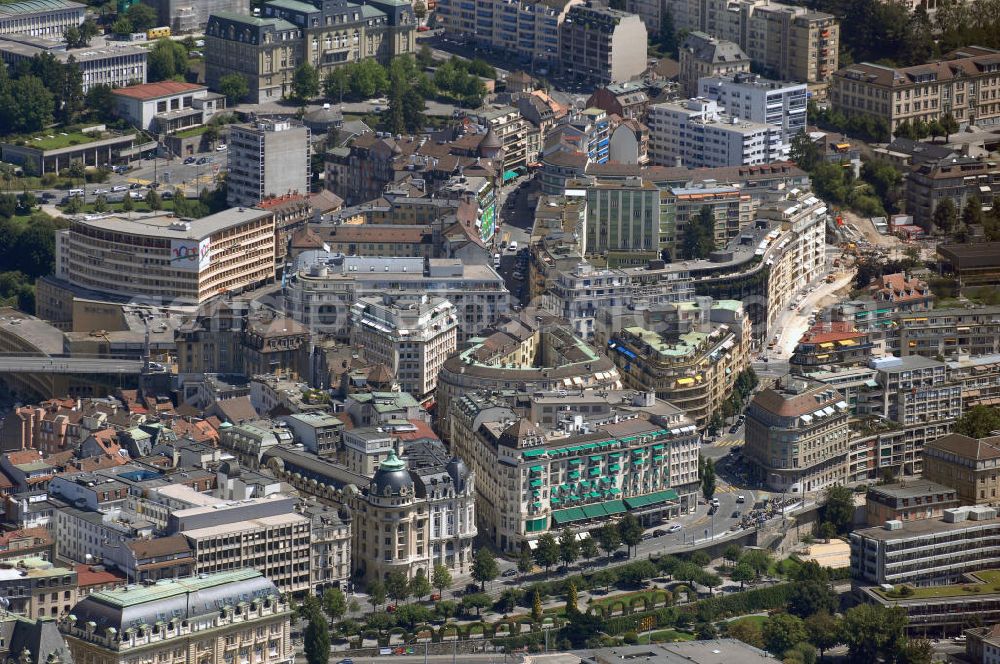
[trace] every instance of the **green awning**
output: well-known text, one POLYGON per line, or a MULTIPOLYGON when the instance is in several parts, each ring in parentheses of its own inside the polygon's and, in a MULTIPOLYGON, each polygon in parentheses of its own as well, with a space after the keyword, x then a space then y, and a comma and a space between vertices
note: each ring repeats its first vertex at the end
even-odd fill
POLYGON ((575 458, 568 460, 568 464, 573 465, 577 465, 582 463, 584 459, 578 458, 575 458))
POLYGON ((513 170, 508 170, 503 173, 503 183, 506 183, 518 177, 519 174, 513 170))
POLYGON ((536 508, 540 508, 542 507, 542 503, 539 501, 537 501, 533 503, 533 506, 536 508))
MULTIPOLYGON (((625 513, 626 509, 624 502, 621 500, 608 500, 603 504, 608 514, 616 514, 625 513)), ((617 493, 618 491, 612 488, 611 493, 617 493)))
POLYGON ((540 487, 542 484, 542 480, 540 479, 532 479, 528 484, 532 487, 540 487))
POLYGON ((574 521, 578 521, 587 518, 581 508, 574 507, 561 510, 553 511, 551 516, 554 523, 558 525, 563 525, 574 521))
POLYGON ((603 458, 601 455, 594 455, 589 457, 590 461, 593 462, 601 462, 603 458))
POLYGON ((572 488, 570 484, 566 483, 560 485, 560 489, 563 491, 568 491, 572 488))
POLYGON ((609 483, 612 481, 611 478, 604 476, 606 477, 601 477, 600 480, 603 483, 609 483))
POLYGON ((596 467, 590 468, 589 473, 590 477, 599 476, 601 473, 601 469, 596 467))
POLYGON ((629 509, 637 509, 663 502, 679 500, 677 492, 671 489, 667 489, 649 494, 627 498, 625 499, 625 503, 629 509))
POLYGON ((579 482, 579 486, 585 488, 589 488, 590 486, 590 480, 582 480, 579 482))
POLYGON ((536 450, 529 450, 522 452, 522 458, 527 459, 535 458, 545 454, 546 450, 542 449, 538 449, 536 450))
POLYGON ((544 467, 540 465, 538 465, 530 467, 530 472, 535 473, 539 473, 543 472, 544 468, 544 467))
POLYGON ((558 505, 560 502, 560 498, 554 496, 550 498, 550 503, 553 505, 558 505))
POLYGON ((579 471, 575 470, 571 470, 568 474, 568 477, 572 479, 578 479, 580 475, 579 471))
POLYGON ((652 457, 653 461, 660 461, 665 457, 661 454, 659 455, 655 455, 652 457))
POLYGON ((607 455, 609 459, 617 459, 621 456, 621 452, 613 452, 607 455))
POLYGON ((644 449, 640 448, 636 448, 638 449, 633 449, 632 452, 633 456, 640 456, 644 453, 644 449))
POLYGON ((620 471, 620 465, 618 464, 611 464, 608 469, 609 471, 614 472, 620 471))
POLYGON ((613 487, 610 489, 610 493, 616 495, 622 492, 621 491, 621 490, 615 487, 613 487))
POLYGON ((634 467, 635 466, 639 466, 643 465, 644 461, 641 459, 636 459, 632 461, 634 467))
POLYGON ((662 443, 658 443, 651 446, 652 451, 653 450, 659 450, 663 449, 664 445, 662 443))
POLYGON ((584 513, 586 517, 591 518, 606 516, 607 513, 601 504, 593 504, 591 505, 587 505, 582 508, 584 513))
POLYGON ((537 532, 547 529, 548 521, 546 516, 541 518, 526 520, 525 525, 526 532, 537 532))

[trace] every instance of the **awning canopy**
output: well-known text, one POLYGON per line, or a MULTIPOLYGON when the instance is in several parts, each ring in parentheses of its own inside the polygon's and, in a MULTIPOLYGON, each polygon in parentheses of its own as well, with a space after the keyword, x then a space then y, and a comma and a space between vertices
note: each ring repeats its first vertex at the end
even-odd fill
POLYGON ((513 170, 508 170, 503 173, 503 182, 505 183, 518 177, 519 174, 513 170))
POLYGON ((670 501, 674 501, 678 500, 678 496, 677 492, 671 489, 660 491, 645 495, 626 498, 624 502, 629 509, 637 509, 663 502, 670 501))

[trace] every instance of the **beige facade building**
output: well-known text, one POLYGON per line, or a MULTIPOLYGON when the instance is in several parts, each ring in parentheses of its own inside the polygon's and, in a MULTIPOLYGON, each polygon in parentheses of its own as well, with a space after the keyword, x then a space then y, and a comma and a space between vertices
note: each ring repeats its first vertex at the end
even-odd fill
POLYGON ((352 343, 364 348, 368 362, 386 365, 396 378, 402 390, 421 400, 431 398, 436 387, 438 374, 446 359, 457 347, 457 319, 453 305, 444 298, 430 298, 423 295, 406 298, 395 298, 387 295, 382 298, 362 298, 352 306, 351 315, 353 328, 352 343))
POLYGON ((181 300, 189 304, 199 303, 220 294, 266 283, 274 280, 274 222, 272 213, 256 209, 234 208, 196 220, 181 220, 168 213, 142 218, 105 217, 98 219, 75 219, 66 230, 56 233, 56 276, 74 285, 100 292, 130 297, 141 296, 167 301, 181 300))
POLYGON ((105 664, 131 664, 139 661, 172 664, 212 664, 218 662, 256 664, 293 664, 294 652, 290 636, 291 609, 275 585, 255 569, 238 569, 222 573, 179 579, 163 579, 150 586, 134 586, 93 593, 76 604, 68 617, 60 623, 60 629, 75 662, 101 662, 105 664))
POLYGON ((578 5, 571 8, 559 29, 561 67, 564 75, 579 80, 587 80, 603 86, 612 83, 622 83, 641 76, 647 65, 647 30, 641 18, 636 15, 596 5, 578 5))
POLYGON ((217 89, 222 78, 231 73, 245 77, 250 88, 246 101, 254 103, 279 100, 290 94, 294 71, 300 64, 309 63, 319 70, 321 80, 335 67, 373 57, 386 65, 393 56, 414 52, 416 22, 411 5, 403 0, 365 0, 364 4, 347 3, 280 1, 264 3, 260 17, 222 10, 209 16, 205 33, 205 81, 211 88, 217 89))
POLYGON ((830 99, 832 108, 848 116, 867 116, 883 122, 889 132, 894 132, 901 123, 930 122, 949 114, 962 126, 970 125, 993 126, 1000 122, 1000 51, 974 46, 970 46, 949 54, 945 60, 903 68, 896 68, 869 63, 854 64, 835 71, 831 82, 830 99))
POLYGON ((697 501, 699 436, 693 423, 679 408, 655 398, 651 392, 617 391, 577 391, 493 394, 483 391, 468 393, 451 405, 451 445, 458 453, 466 456, 477 477, 479 528, 484 538, 503 550, 513 552, 547 534, 568 528, 582 533, 616 521, 629 512, 650 526, 694 508, 697 501))
MULTIPOLYGON (((728 77, 750 72, 751 60, 736 43, 715 37, 696 30, 686 37, 679 50, 679 80, 683 94, 694 97, 698 92, 699 79, 707 77, 712 78, 728 77)), ((659 2, 653 3, 659 7, 659 2)))
POLYGON ((0 592, 8 602, 8 607, 11 612, 21 614, 34 619, 55 618, 67 615, 78 599, 78 578, 76 569, 55 566, 52 562, 38 558, 26 558, 6 561, 0 567, 0 592))
POLYGON ((195 554, 195 572, 199 574, 221 572, 246 568, 260 571, 283 593, 300 593, 309 591, 311 587, 310 565, 311 557, 310 519, 302 515, 291 513, 237 521, 182 531, 195 554))
POLYGON ((756 393, 747 410, 745 454, 753 464, 756 472, 772 491, 795 493, 817 492, 831 485, 842 483, 846 478, 849 450, 848 405, 839 392, 822 383, 805 379, 787 377, 774 386, 756 393))
POLYGON ((955 433, 924 444, 922 473, 924 478, 954 488, 962 504, 995 505, 1000 504, 1000 442, 1000 435, 977 439, 955 433))
POLYGON ((665 305, 658 311, 647 312, 660 320, 650 322, 655 329, 637 326, 621 329, 609 342, 610 354, 617 365, 627 387, 655 392, 657 397, 684 410, 700 429, 708 427, 714 415, 720 412, 724 401, 732 394, 737 376, 749 366, 751 342, 751 324, 739 300, 721 300, 716 302, 696 301, 665 305))
POLYGON ((419 442, 408 448, 404 459, 392 453, 383 461, 366 487, 348 486, 347 501, 353 516, 353 565, 355 577, 366 581, 383 580, 388 573, 397 571, 412 579, 419 569, 430 579, 435 565, 444 565, 454 574, 465 574, 471 572, 473 540, 476 536, 475 474, 457 457, 450 457, 439 442, 419 442))

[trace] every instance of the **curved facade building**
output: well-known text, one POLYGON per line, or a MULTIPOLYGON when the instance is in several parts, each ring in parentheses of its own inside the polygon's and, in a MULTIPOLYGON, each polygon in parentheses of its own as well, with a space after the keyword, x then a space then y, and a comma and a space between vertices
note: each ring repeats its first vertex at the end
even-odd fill
POLYGON ((613 362, 561 325, 540 326, 522 319, 516 319, 506 323, 490 336, 475 341, 472 346, 446 360, 438 376, 437 391, 438 434, 450 438, 449 418, 452 402, 473 390, 519 390, 528 392, 568 390, 619 389, 621 385, 619 374, 613 362))

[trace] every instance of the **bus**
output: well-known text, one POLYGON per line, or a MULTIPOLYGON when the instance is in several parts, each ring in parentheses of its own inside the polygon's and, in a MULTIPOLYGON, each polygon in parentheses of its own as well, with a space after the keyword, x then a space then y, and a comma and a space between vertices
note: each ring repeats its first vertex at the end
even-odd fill
POLYGON ((171 28, 168 26, 158 27, 152 28, 147 31, 147 40, 154 40, 162 38, 171 36, 171 28))

